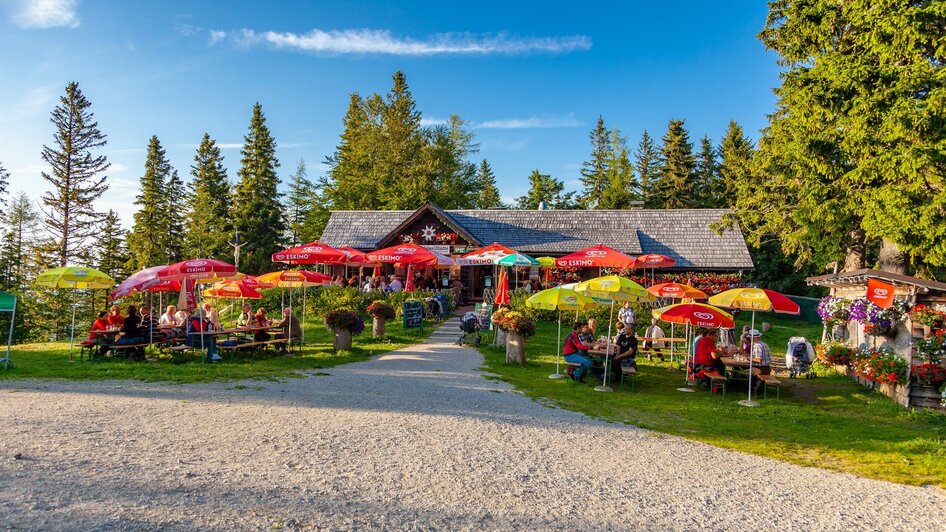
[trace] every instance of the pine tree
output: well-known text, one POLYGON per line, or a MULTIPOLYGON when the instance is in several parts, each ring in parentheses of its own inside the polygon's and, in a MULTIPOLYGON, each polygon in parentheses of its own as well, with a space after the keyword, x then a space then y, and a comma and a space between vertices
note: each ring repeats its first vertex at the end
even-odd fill
POLYGON ((239 266, 241 270, 251 274, 260 274, 272 268, 271 254, 283 248, 283 239, 286 231, 278 187, 280 181, 276 172, 279 164, 275 154, 276 142, 265 123, 265 119, 260 103, 255 103, 248 132, 245 137, 239 174, 240 180, 236 187, 232 212, 232 219, 245 245, 243 249, 243 261, 239 266))
POLYGON ((621 136, 619 131, 615 129, 610 132, 608 155, 605 167, 608 185, 602 192, 602 196, 598 203, 598 208, 605 209, 626 209, 631 207, 638 194, 638 187, 628 151, 626 140, 621 136))
POLYGON ((175 263, 186 259, 184 252, 184 233, 185 221, 183 217, 187 211, 187 196, 184 183, 179 176, 177 170, 172 169, 166 185, 166 197, 162 206, 167 224, 167 232, 164 236, 164 248, 168 263, 175 263))
POLYGON ((752 184, 748 182, 754 178, 751 170, 754 148, 751 139, 745 135, 740 125, 736 121, 731 121, 721 143, 720 150, 721 159, 719 169, 722 181, 723 196, 726 200, 722 206, 731 207, 739 195, 743 193, 748 193, 752 184))
POLYGON ((0 286, 7 290, 26 288, 29 279, 36 270, 33 248, 36 243, 36 233, 40 218, 30 199, 26 193, 21 193, 12 197, 8 210, 4 217, 5 221, 2 244, 0 244, 0 286))
POLYGON ((96 241, 95 252, 97 260, 95 268, 119 282, 132 273, 127 269, 131 258, 126 245, 126 231, 121 227, 121 223, 117 212, 110 209, 106 216, 96 241))
POLYGON ((0 207, 5 207, 7 203, 6 195, 8 191, 10 174, 0 162, 0 207))
POLYGON ((588 134, 592 148, 591 158, 582 164, 580 181, 585 188, 578 201, 583 208, 601 208, 600 203, 605 189, 609 187, 611 179, 608 174, 608 163, 613 157, 611 141, 611 132, 605 127, 603 117, 599 115, 596 127, 588 134))
POLYGON ((343 129, 338 146, 332 156, 326 158, 325 164, 330 168, 326 176, 320 182, 322 193, 327 201, 333 208, 343 210, 377 210, 383 207, 382 193, 383 181, 379 172, 380 144, 382 140, 381 113, 383 102, 377 95, 366 101, 354 92, 350 97, 349 106, 343 121, 343 129))
POLYGON ((720 178, 716 150, 708 136, 704 135, 700 142, 700 150, 697 154, 694 170, 694 180, 695 200, 693 206, 707 208, 720 208, 725 206, 725 189, 720 178))
POLYGON ((43 146, 42 158, 51 168, 51 173, 43 172, 42 177, 52 186, 52 190, 43 194, 44 224, 50 236, 46 249, 55 257, 55 265, 66 266, 77 256, 89 237, 95 233, 102 218, 101 214, 95 211, 93 203, 109 188, 104 173, 110 165, 104 155, 94 155, 94 151, 106 145, 106 137, 99 129, 90 110, 91 104, 85 97, 75 81, 66 85, 65 94, 51 114, 51 121, 56 127, 53 147, 43 146))
POLYGON ((130 269, 137 270, 158 265, 168 264, 172 261, 169 252, 170 235, 173 231, 168 205, 171 192, 168 185, 173 171, 159 140, 155 135, 150 138, 146 156, 144 173, 140 179, 140 191, 134 203, 138 208, 134 215, 134 221, 132 230, 128 237, 128 246, 131 256, 130 269))
POLYGON ((226 169, 223 165, 223 158, 219 148, 209 134, 205 133, 194 157, 194 162, 190 170, 192 178, 188 186, 185 229, 184 230, 183 255, 187 258, 211 258, 219 260, 229 260, 232 256, 228 241, 233 235, 233 223, 231 219, 231 192, 226 169))
POLYGON ((545 208, 556 209, 572 209, 577 207, 573 192, 564 193, 564 182, 553 178, 548 174, 542 174, 537 168, 529 176, 530 189, 526 195, 517 198, 517 208, 522 209, 538 209, 543 203, 545 208))
POLYGON ((655 188, 660 176, 660 153, 649 133, 645 129, 635 154, 634 166, 640 190, 639 194, 645 208, 657 208, 658 195, 655 188))
POLYGON ((496 178, 491 168, 486 159, 483 159, 479 165, 478 172, 476 177, 478 185, 479 191, 476 208, 481 209, 490 209, 501 208, 503 205, 496 183, 496 178))
POLYGON ((476 177, 476 166, 466 159, 478 151, 478 144, 473 142, 474 135, 467 128, 466 122, 456 115, 452 115, 447 125, 438 125, 428 129, 425 151, 431 173, 430 178, 431 188, 422 199, 428 199, 446 209, 467 209, 475 206, 478 192, 476 177))
POLYGON ((393 76, 393 85, 385 100, 385 104, 381 113, 382 125, 382 142, 380 147, 381 156, 377 170, 382 174, 381 198, 385 209, 415 209, 428 197, 432 183, 429 173, 429 167, 423 155, 426 142, 420 122, 421 118, 403 72, 397 71, 393 76))
POLYGON ((309 212, 313 207, 314 199, 312 182, 308 180, 305 161, 301 159, 297 163, 297 169, 290 177, 286 208, 289 231, 289 244, 294 247, 311 240, 301 240, 300 234, 304 232, 304 223, 309 217, 309 212))
POLYGON ((668 125, 668 131, 664 136, 661 151, 662 164, 660 170, 660 176, 654 188, 658 199, 657 203, 660 208, 672 209, 692 207, 696 201, 696 192, 693 181, 693 173, 695 161, 688 133, 684 127, 684 120, 671 119, 668 125))

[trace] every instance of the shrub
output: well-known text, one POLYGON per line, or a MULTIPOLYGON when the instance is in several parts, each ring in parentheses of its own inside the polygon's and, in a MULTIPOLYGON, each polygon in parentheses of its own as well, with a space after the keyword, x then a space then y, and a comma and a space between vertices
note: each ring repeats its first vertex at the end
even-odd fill
POLYGON ((506 312, 497 326, 506 331, 520 334, 526 337, 534 336, 536 330, 534 321, 520 313, 515 311, 506 312))
POLYGON ((946 381, 946 369, 938 364, 930 363, 924 363, 924 364, 912 366, 911 371, 917 382, 923 385, 938 385, 946 381))
POLYGON ((508 314, 513 311, 506 307, 501 307, 492 314, 491 319, 492 324, 497 328, 505 330, 504 323, 508 314))
POLYGON ((867 380, 878 383, 901 384, 906 383, 908 366, 907 362, 888 349, 866 349, 857 352, 857 358, 852 365, 855 374, 867 380))
POLYGON ((854 350, 841 342, 833 341, 817 345, 815 350, 819 360, 827 365, 841 366, 842 365, 850 365, 854 354, 854 350))
POLYGON ((558 317, 558 311, 536 309, 528 306, 526 302, 536 292, 528 292, 524 290, 515 290, 510 295, 509 308, 516 311, 533 320, 542 321, 556 321, 558 317))
POLYGON ((387 321, 392 320, 396 317, 396 311, 394 307, 385 300, 376 300, 367 307, 367 313, 372 317, 387 321))
POLYGON ((330 330, 349 330, 354 335, 360 334, 365 329, 364 321, 359 314, 349 309, 337 309, 329 312, 325 315, 324 323, 330 330))
POLYGON ((348 309, 360 313, 364 313, 368 305, 374 298, 377 294, 364 293, 353 287, 328 286, 317 289, 313 297, 313 304, 316 314, 323 316, 332 311, 342 309, 348 309))
POLYGON ((916 357, 926 362, 933 363, 938 363, 946 358, 946 331, 940 330, 923 339, 917 341, 916 346, 916 357))
POLYGON ((944 321, 946 321, 946 314, 926 305, 916 305, 909 314, 911 321, 925 325, 929 327, 941 329, 944 325, 944 321))

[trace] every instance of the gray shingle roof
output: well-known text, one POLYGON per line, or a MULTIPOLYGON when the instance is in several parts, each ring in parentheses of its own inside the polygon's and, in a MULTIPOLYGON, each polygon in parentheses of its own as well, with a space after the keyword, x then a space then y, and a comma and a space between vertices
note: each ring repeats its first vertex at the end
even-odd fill
MULTIPOLYGON (((497 242, 531 255, 564 255, 598 243, 603 243, 630 255, 659 253, 677 260, 676 268, 729 270, 752 269, 753 264, 741 232, 737 229, 728 230, 717 236, 709 227, 728 211, 721 209, 697 209, 655 210, 635 209, 631 210, 457 210, 445 211, 454 221, 482 244, 497 242)), ((320 240, 332 246, 348 245, 363 250, 374 249, 380 241, 416 211, 333 211, 320 240)))

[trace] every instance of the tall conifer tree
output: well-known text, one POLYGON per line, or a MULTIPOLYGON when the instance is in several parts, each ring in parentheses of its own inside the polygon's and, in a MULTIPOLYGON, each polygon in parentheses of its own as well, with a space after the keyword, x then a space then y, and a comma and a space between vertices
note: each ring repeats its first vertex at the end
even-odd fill
POLYGON ((192 178, 189 184, 187 199, 187 212, 183 253, 186 258, 210 258, 229 261, 232 256, 231 249, 228 243, 233 237, 233 223, 231 219, 231 193, 227 170, 224 166, 221 151, 209 134, 205 133, 197 149, 190 171, 192 178))
POLYGON ((17 290, 26 287, 29 279, 35 271, 35 259, 33 249, 36 243, 36 233, 40 218, 29 197, 25 192, 13 196, 4 218, 5 222, 3 236, 3 241, 0 245, 0 286, 6 290, 17 290))
POLYGON ((421 125, 421 114, 416 108, 416 104, 403 72, 397 71, 393 76, 393 85, 385 100, 385 104, 381 114, 382 128, 381 160, 379 169, 382 174, 382 199, 385 209, 413 209, 419 206, 430 193, 432 182, 429 175, 429 167, 423 155, 424 149, 426 143, 421 125))
POLYGON ((613 157, 611 141, 611 133, 605 126, 603 118, 600 114, 595 127, 589 134, 592 150, 590 159, 582 163, 580 182, 585 186, 579 201, 582 208, 603 208, 599 205, 605 189, 608 188, 611 180, 608 174, 608 163, 613 157))
POLYGON ((720 154, 721 158, 719 169, 722 181, 723 194, 726 201, 723 206, 731 207, 739 195, 745 193, 752 193, 753 184, 749 182, 753 178, 751 169, 754 149, 751 139, 745 135, 740 125, 734 121, 730 121, 729 125, 720 145, 720 154))
POLYGON ((480 209, 492 209, 502 207, 502 200, 497 187, 495 175, 486 159, 483 159, 478 168, 477 179, 479 190, 476 207, 480 209))
POLYGON ((664 135, 661 150, 662 164, 660 170, 660 176, 655 188, 659 207, 669 209, 693 207, 696 199, 693 178, 693 173, 695 162, 692 145, 689 140, 689 135, 684 127, 684 120, 671 119, 668 125, 668 132, 664 135))
POLYGON ((660 153, 651 137, 645 129, 635 154, 634 167, 640 189, 640 198, 644 203, 644 208, 657 208, 658 197, 655 188, 660 176, 660 153))
POLYGON ((138 208, 134 215, 134 220, 132 230, 128 237, 128 245, 131 256, 131 269, 137 270, 153 266, 171 263, 169 252, 169 240, 173 230, 169 216, 168 204, 171 193, 168 186, 173 170, 157 136, 153 135, 149 141, 145 162, 145 170, 140 180, 140 190, 134 203, 138 208))
POLYGON ((9 180, 10 174, 0 162, 0 207, 6 206, 7 202, 7 196, 9 184, 9 180))
POLYGON ((554 209, 570 209, 578 207, 573 192, 564 193, 564 183, 548 174, 543 174, 536 168, 528 177, 530 188, 526 195, 517 198, 517 208, 522 209, 538 209, 543 203, 545 208, 554 209))
POLYGON ((260 103, 256 103, 253 108, 249 131, 245 137, 239 174, 240 180, 236 187, 232 213, 232 219, 241 236, 241 241, 246 244, 242 251, 240 269, 251 274, 260 274, 271 268, 271 254, 283 248, 286 227, 278 186, 280 181, 276 172, 279 165, 276 155, 276 142, 267 127, 260 103))
POLYGON ((75 81, 66 85, 65 94, 51 114, 51 121, 56 128, 53 147, 43 146, 42 159, 52 168, 49 173, 43 171, 42 176, 53 189, 43 194, 44 224, 50 236, 47 248, 53 264, 64 267, 77 258, 87 239, 96 232, 103 217, 94 207, 94 203, 108 188, 104 172, 110 167, 105 155, 95 155, 95 151, 106 145, 106 137, 99 129, 90 110, 91 104, 85 97, 75 81))
POLYGON ((128 268, 130 257, 126 244, 126 231, 121 227, 121 223, 117 212, 110 209, 106 216, 95 244, 96 268, 119 282, 131 273, 128 268))
POLYGON ((309 211, 313 208, 314 198, 314 191, 312 182, 308 179, 305 161, 301 159, 297 162, 296 170, 289 178, 289 189, 286 200, 287 200, 286 211, 289 230, 289 244, 293 247, 309 241, 309 240, 302 241, 300 236, 304 231, 304 225, 309 216, 309 211))
POLYGON ((381 120, 380 112, 384 102, 376 95, 367 101, 355 92, 349 98, 349 106, 343 121, 343 131, 340 136, 340 141, 333 155, 325 159, 330 169, 320 183, 324 197, 334 208, 342 210, 375 210, 383 207, 382 196, 383 181, 377 170, 380 166, 381 120))
POLYGON ((598 204, 598 208, 605 209, 624 209, 631 208, 632 203, 639 195, 638 186, 631 161, 626 141, 616 129, 610 132, 608 155, 606 166, 606 175, 609 185, 602 191, 602 196, 598 204))
POLYGON ((725 188, 722 183, 719 174, 719 167, 716 149, 708 136, 704 135, 700 141, 700 149, 696 156, 694 171, 694 180, 695 200, 692 206, 708 208, 720 208, 725 206, 725 188))

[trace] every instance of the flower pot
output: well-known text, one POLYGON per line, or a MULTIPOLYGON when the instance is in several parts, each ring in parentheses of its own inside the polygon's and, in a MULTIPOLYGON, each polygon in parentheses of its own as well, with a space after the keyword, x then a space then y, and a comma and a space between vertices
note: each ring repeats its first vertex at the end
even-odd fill
POLYGON ((374 337, 379 337, 385 335, 385 326, 386 322, 383 318, 373 317, 373 324, 372 331, 374 337))
POLYGON ((497 327, 494 329, 495 335, 495 346, 501 346, 506 344, 507 332, 497 327))
POLYGON ((347 329, 337 329, 339 330, 334 330, 333 347, 335 351, 351 350, 352 346, 352 333, 347 329))
POLYGON ((525 341, 523 335, 515 332, 508 332, 506 335, 506 363, 514 362, 520 365, 525 365, 525 351, 524 353, 525 341))

